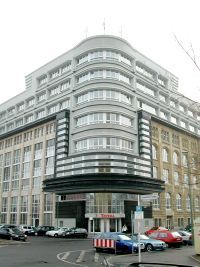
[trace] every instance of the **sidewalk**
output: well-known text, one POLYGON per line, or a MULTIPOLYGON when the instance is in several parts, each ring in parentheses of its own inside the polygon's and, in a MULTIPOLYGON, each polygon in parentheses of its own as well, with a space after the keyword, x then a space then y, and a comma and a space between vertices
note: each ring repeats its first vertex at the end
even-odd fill
POLYGON ((1 239, 0 240, 0 246, 11 245, 16 245, 20 243, 20 244, 23 243, 28 243, 26 242, 13 240, 1 239))
MULTIPOLYGON (((149 252, 151 253, 146 252, 142 252, 141 256, 142 258, 141 262, 148 262, 167 263, 165 264, 170 263, 186 265, 195 266, 200 266, 200 255, 196 255, 193 247, 192 247, 185 250, 175 250, 161 252, 149 252)), ((117 255, 113 255, 108 258, 107 257, 107 262, 106 266, 113 267, 127 267, 132 263, 136 263, 139 261, 138 256, 138 254, 134 253, 136 254, 117 255)))

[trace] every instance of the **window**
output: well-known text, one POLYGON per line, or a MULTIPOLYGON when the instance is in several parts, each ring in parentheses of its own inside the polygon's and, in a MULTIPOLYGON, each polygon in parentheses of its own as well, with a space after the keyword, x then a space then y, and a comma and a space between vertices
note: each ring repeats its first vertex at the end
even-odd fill
POLYGON ((153 125, 151 129, 152 137, 153 137, 158 139, 159 135, 158 132, 158 128, 154 126, 153 125))
POLYGON ((161 195, 157 194, 157 198, 154 198, 152 202, 152 205, 153 209, 160 209, 160 196, 161 195))
POLYGON ((174 100, 170 100, 170 106, 176 108, 176 102, 174 100))
POLYGON ((170 141, 169 132, 165 130, 162 130, 161 133, 161 138, 164 142, 165 141, 169 142, 170 141))
POLYGON ((24 110, 25 109, 25 105, 26 104, 22 103, 18 105, 18 110, 19 112, 24 110))
POLYGON ((37 98, 38 102, 42 102, 42 101, 46 100, 46 92, 43 93, 37 96, 37 98))
POLYGON ((45 110, 42 110, 38 111, 36 117, 37 115, 37 119, 43 118, 45 115, 45 110))
POLYGON ((152 89, 146 85, 143 84, 139 82, 137 82, 136 85, 137 89, 138 89, 144 92, 145 93, 146 93, 152 96, 155 96, 155 92, 154 89, 152 89))
POLYGON ((184 167, 188 167, 188 157, 187 153, 182 153, 182 159, 183 165, 184 167))
POLYGON ((166 85, 166 80, 163 78, 159 76, 158 77, 158 81, 159 85, 163 86, 164 88, 166 85))
POLYGON ((153 167, 153 178, 158 178, 158 167, 154 166, 153 167))
POLYGON ((188 109, 188 115, 192 117, 194 117, 193 111, 192 111, 188 109))
POLYGON ((30 98, 32 99, 27 100, 27 107, 30 107, 34 105, 35 103, 35 98, 30 98))
POLYGON ((178 135, 174 133, 172 133, 172 143, 175 145, 179 146, 180 144, 180 139, 178 135))
POLYGON ((176 171, 174 171, 174 181, 175 185, 179 185, 179 173, 176 171))
POLYGON ((197 195, 195 198, 195 210, 198 211, 200 210, 200 199, 197 195))
POLYGON ((171 194, 167 192, 166 195, 166 209, 171 209, 171 194))
POLYGON ((186 209, 189 210, 190 210, 190 199, 189 194, 186 198, 186 209))
POLYGON ((70 63, 63 65, 61 69, 61 72, 62 74, 67 72, 71 70, 71 63, 70 63))
POLYGON ((173 154, 173 164, 178 165, 178 153, 174 151, 173 154))
POLYGON ((137 107, 141 108, 146 111, 152 114, 156 115, 157 113, 156 112, 156 108, 147 104, 140 101, 139 102, 138 104, 140 105, 137 107))
POLYGON ((50 73, 50 79, 53 79, 59 76, 60 74, 60 70, 58 69, 56 70, 54 70, 54 71, 50 73))
POLYGON ((185 107, 181 105, 179 105, 179 110, 183 112, 185 112, 185 107))
POLYGON ((171 116, 171 122, 175 124, 177 124, 177 118, 173 116, 171 116))
POLYGON ((163 94, 159 94, 159 98, 161 101, 166 103, 166 96, 162 95, 163 94))
POLYGON ((166 120, 168 119, 168 114, 164 111, 160 111, 160 117, 166 120))
POLYGON ((26 123, 29 123, 34 121, 34 115, 32 114, 26 117, 26 123))
POLYGON ((150 79, 154 80, 154 76, 153 72, 149 69, 143 66, 138 64, 137 62, 136 64, 136 71, 150 79))
POLYGON ((49 90, 49 94, 50 98, 52 96, 54 96, 60 93, 60 87, 58 86, 55 87, 49 90))
POLYGON ((193 132, 195 132, 195 127, 193 125, 189 125, 189 130, 193 132))
POLYGON ((185 185, 189 185, 189 178, 188 174, 184 173, 184 183, 185 185))
POLYGON ((97 100, 110 100, 117 101, 129 104, 129 106, 132 102, 132 100, 130 96, 126 94, 122 93, 118 91, 112 90, 106 90, 100 89, 98 90, 93 90, 86 93, 82 94, 77 97, 77 104, 81 104, 87 102, 97 100))
POLYGON ((163 169, 163 180, 166 182, 164 183, 169 183, 169 170, 167 169, 163 169))
POLYGON ((44 76, 40 78, 39 78, 38 82, 39 80, 39 86, 44 85, 46 82, 47 84, 47 76, 46 75, 44 76))
POLYGON ((181 196, 182 195, 178 194, 176 196, 176 206, 177 210, 183 209, 182 208, 182 201, 181 196))
POLYGON ((157 158, 157 147, 154 145, 152 145, 152 157, 155 161, 157 158))
POLYGON ((186 122, 185 122, 181 120, 180 122, 180 126, 184 128, 186 128, 186 122))
POLYGON ((23 119, 20 119, 16 121, 16 127, 19 127, 23 125, 23 119))
POLYGON ((169 160, 168 156, 169 158, 168 150, 165 148, 163 148, 162 151, 162 158, 164 162, 168 162, 169 160))

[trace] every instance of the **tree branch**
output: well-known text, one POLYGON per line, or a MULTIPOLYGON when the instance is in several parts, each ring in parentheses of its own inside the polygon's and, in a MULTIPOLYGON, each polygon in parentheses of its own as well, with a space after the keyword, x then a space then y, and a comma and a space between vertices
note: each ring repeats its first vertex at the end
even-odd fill
POLYGON ((179 40, 175 34, 174 33, 174 37, 176 41, 178 44, 187 55, 194 64, 196 67, 198 71, 200 71, 200 67, 196 61, 195 53, 193 47, 191 43, 192 54, 193 54, 192 56, 189 52, 190 50, 189 48, 188 52, 179 40))

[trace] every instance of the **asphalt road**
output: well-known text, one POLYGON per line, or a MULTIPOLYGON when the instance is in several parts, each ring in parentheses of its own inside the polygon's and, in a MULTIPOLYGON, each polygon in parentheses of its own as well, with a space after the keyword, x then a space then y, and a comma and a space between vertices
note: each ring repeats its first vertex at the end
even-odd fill
MULTIPOLYGON (((112 266, 117 267, 121 262, 121 266, 126 266, 127 264, 138 260, 137 254, 129 255, 117 255, 106 253, 96 253, 92 246, 92 239, 65 239, 42 237, 29 237, 28 242, 10 242, 13 244, 5 245, 0 244, 0 267, 73 267, 77 266, 82 267, 95 267, 112 266)), ((192 259, 191 256, 195 254, 194 248, 190 246, 191 247, 184 247, 177 249, 170 248, 163 252, 150 252, 152 253, 144 252, 142 254, 142 261, 161 262, 185 264, 197 266, 200 266, 200 264, 192 259)))

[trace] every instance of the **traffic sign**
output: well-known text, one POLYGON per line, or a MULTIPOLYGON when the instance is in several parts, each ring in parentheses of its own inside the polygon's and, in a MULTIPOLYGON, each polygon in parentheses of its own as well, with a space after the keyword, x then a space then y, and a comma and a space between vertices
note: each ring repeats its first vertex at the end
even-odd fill
POLYGON ((137 212, 142 211, 142 206, 136 206, 136 211, 139 211, 137 212))
POLYGON ((134 214, 135 220, 143 220, 144 218, 144 212, 142 211, 135 211, 134 214))

